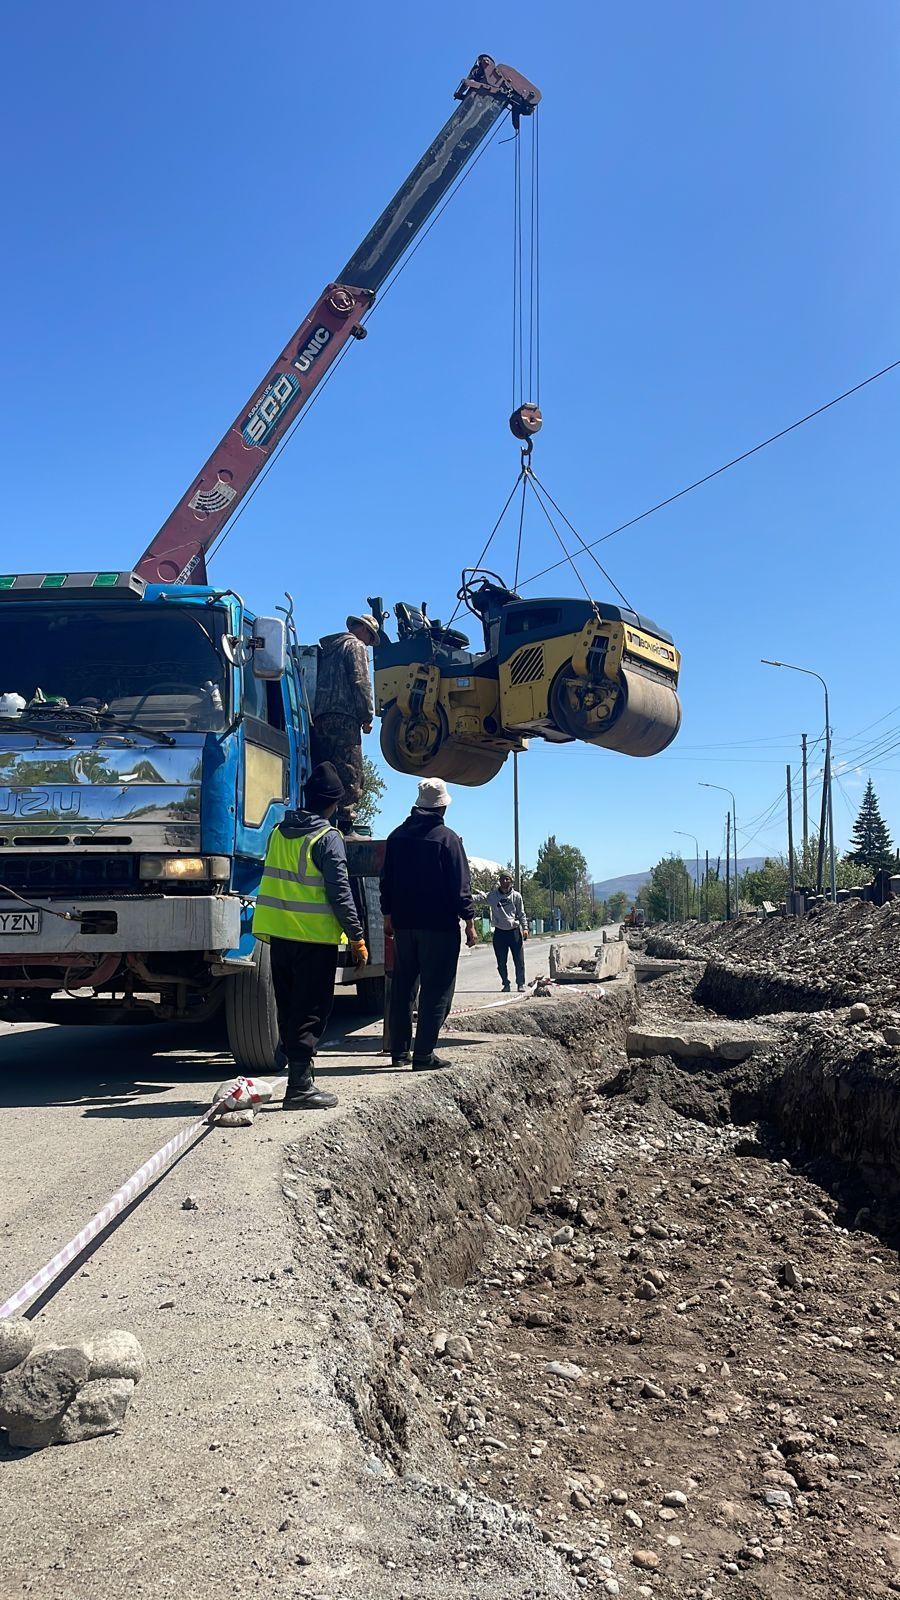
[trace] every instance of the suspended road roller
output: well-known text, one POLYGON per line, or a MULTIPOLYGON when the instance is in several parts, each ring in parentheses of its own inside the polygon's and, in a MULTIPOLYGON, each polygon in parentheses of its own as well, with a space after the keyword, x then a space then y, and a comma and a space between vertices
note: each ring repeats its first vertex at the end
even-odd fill
POLYGON ((378 597, 368 602, 383 628, 374 652, 376 709, 381 719, 381 753, 395 770, 418 777, 433 776, 464 785, 480 786, 495 776, 510 752, 524 750, 528 739, 537 737, 552 743, 584 742, 632 756, 651 756, 667 748, 678 732, 682 713, 677 693, 680 656, 669 634, 631 610, 585 599, 560 598, 522 599, 494 573, 465 571, 458 597, 481 623, 485 648, 472 651, 467 635, 428 617, 425 608, 399 602, 394 608, 398 637, 391 641, 383 629, 387 616, 378 597))

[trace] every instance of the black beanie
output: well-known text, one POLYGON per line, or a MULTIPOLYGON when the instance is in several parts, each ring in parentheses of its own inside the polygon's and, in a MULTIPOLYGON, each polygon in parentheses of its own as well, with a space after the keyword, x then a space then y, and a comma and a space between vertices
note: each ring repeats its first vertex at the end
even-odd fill
POLYGON ((304 795, 307 808, 314 809, 316 802, 327 804, 342 800, 345 793, 345 788, 334 765, 329 762, 323 762, 312 769, 304 787, 304 795))

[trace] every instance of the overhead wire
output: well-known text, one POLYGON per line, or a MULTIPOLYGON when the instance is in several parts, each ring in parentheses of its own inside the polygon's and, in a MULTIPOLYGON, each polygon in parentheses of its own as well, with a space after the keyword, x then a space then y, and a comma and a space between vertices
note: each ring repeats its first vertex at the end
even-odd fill
MULTIPOLYGON (((589 542, 590 548, 595 548, 674 503, 750 458, 826 412, 886 375, 900 368, 900 358, 890 363, 826 402, 725 463, 619 525, 598 538, 589 542)), ((529 585, 565 564, 559 560, 522 581, 521 587, 529 585)))

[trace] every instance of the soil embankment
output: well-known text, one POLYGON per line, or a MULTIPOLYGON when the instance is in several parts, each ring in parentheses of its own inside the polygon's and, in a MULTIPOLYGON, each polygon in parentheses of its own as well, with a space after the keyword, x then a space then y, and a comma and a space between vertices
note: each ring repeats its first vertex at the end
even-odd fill
POLYGON ((900 1051, 890 1044, 882 935, 896 937, 887 917, 866 930, 856 914, 853 977, 837 982, 833 940, 817 971, 806 928, 788 1008, 775 957, 755 930, 739 960, 731 934, 728 995, 711 1007, 710 965, 724 966, 712 935, 655 934, 655 955, 680 961, 636 988, 630 978, 460 1020, 450 1072, 389 1080, 311 1125, 274 1162, 282 1192, 245 1166, 240 1252, 214 1259, 215 1219, 201 1263, 185 1263, 186 1347, 151 1369, 125 1435, 71 1451, 3 1459, 8 1593, 29 1589, 46 1600, 156 1598, 188 1584, 199 1597, 247 1592, 325 1600, 546 1600, 585 1594, 687 1600, 887 1596, 900 1590, 896 1408, 900 1281, 892 1248, 900 1164, 900 1051), (711 1021, 759 1017, 748 1060, 710 1059, 711 1021), (628 1056, 625 1034, 635 1021, 650 1038, 677 1031, 680 1056, 628 1056), (852 1022, 847 997, 870 1012, 852 1022))

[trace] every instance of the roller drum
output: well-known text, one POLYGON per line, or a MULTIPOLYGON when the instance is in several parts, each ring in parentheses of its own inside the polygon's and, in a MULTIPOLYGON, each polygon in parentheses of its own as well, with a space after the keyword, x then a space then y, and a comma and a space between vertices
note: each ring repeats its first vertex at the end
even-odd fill
POLYGON ((623 666, 620 670, 622 689, 619 707, 610 728, 588 740, 593 744, 635 757, 648 757, 659 753, 671 743, 678 733, 681 721, 681 705, 676 690, 665 682, 623 666))

